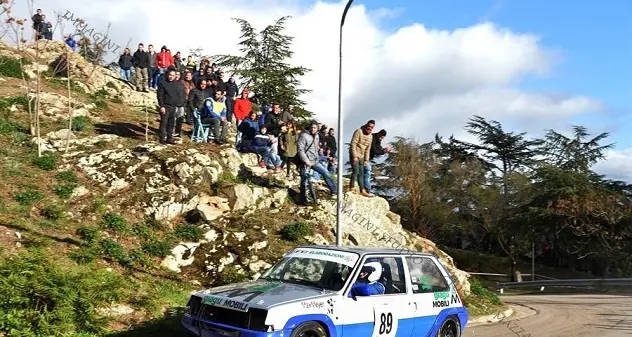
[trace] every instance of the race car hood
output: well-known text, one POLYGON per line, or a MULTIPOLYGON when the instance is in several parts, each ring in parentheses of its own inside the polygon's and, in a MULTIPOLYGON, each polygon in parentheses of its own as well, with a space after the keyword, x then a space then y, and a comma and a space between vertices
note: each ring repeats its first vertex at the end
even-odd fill
POLYGON ((203 303, 236 310, 241 311, 246 311, 250 308, 268 309, 274 306, 288 303, 302 301, 315 298, 330 296, 336 292, 332 291, 310 286, 282 282, 262 281, 253 281, 212 288, 198 292, 195 295, 202 298, 203 303))

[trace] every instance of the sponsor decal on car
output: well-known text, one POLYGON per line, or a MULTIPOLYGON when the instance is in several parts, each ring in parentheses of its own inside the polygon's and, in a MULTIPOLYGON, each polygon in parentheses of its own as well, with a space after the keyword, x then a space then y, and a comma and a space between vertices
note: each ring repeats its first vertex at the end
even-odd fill
POLYGON ((448 307, 453 304, 460 304, 461 301, 456 291, 456 289, 453 284, 450 291, 439 292, 435 292, 434 295, 433 308, 440 307, 448 307))
POLYGON ((329 250, 321 249, 295 249, 285 256, 286 257, 290 258, 294 257, 299 258, 311 258, 324 260, 338 263, 353 267, 353 266, 359 257, 357 254, 345 252, 329 250))
POLYGON ((301 302, 302 307, 307 309, 314 308, 323 308, 325 304, 324 301, 305 301, 301 302))
POLYGON ((231 309, 244 312, 248 312, 249 305, 247 302, 234 300, 233 299, 216 296, 212 295, 207 295, 209 296, 205 296, 202 303, 204 304, 231 309))

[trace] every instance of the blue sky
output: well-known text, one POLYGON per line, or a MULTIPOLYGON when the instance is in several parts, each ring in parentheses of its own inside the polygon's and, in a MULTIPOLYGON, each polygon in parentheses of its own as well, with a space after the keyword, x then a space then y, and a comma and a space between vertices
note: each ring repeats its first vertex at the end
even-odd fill
POLYGON ((386 7, 400 9, 398 16, 384 21, 383 28, 394 31, 399 27, 418 22, 430 28, 450 30, 470 26, 483 21, 489 21, 517 32, 539 35, 543 46, 561 51, 563 56, 562 62, 545 78, 525 78, 519 86, 529 90, 587 95, 600 101, 606 105, 607 111, 575 118, 572 122, 586 126, 595 133, 607 130, 611 132, 611 141, 616 142, 618 148, 632 148, 632 137, 628 136, 632 123, 632 12, 632 1, 626 0, 587 1, 497 0, 388 0, 355 0, 354 5, 362 4, 371 9, 386 7))

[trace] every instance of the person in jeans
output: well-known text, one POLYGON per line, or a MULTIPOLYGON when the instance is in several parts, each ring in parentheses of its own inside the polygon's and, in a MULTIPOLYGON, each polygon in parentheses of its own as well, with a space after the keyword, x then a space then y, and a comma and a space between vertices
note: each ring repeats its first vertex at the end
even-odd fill
POLYGON ((387 134, 386 130, 383 129, 378 132, 372 134, 372 141, 370 153, 370 160, 368 164, 364 168, 364 184, 366 189, 368 193, 372 193, 371 183, 372 169, 372 162, 375 157, 383 155, 390 152, 390 146, 382 147, 381 143, 387 134))
POLYGON ((226 106, 222 91, 216 91, 213 97, 207 98, 205 102, 205 114, 201 120, 203 124, 211 124, 214 138, 216 143, 220 145, 226 143, 226 136, 228 127, 228 123, 226 119, 226 106), (219 135, 219 130, 221 124, 221 135, 219 135))
POLYGON ((119 57, 118 64, 120 68, 120 75, 123 80, 127 81, 131 81, 131 69, 133 65, 133 56, 132 56, 129 48, 125 48, 124 53, 119 57))
POLYGON ((159 84, 157 91, 157 97, 159 106, 159 110, 161 118, 160 125, 160 143, 175 144, 173 137, 175 129, 176 107, 182 104, 185 99, 184 94, 184 86, 175 81, 176 75, 176 71, 173 69, 169 69, 166 74, 166 79, 159 84))
POLYGON ((269 169, 274 170, 277 172, 282 172, 281 162, 282 163, 281 158, 277 155, 272 153, 271 145, 277 141, 276 138, 266 134, 267 130, 265 126, 260 129, 260 133, 255 136, 252 142, 251 148, 255 153, 260 154, 262 158, 259 164, 261 167, 265 167, 269 169))
POLYGON ((350 180, 350 190, 354 190, 354 185, 357 180, 359 186, 361 195, 369 197, 373 197, 374 195, 368 192, 364 183, 364 169, 370 162, 370 153, 372 141, 372 131, 375 125, 375 120, 369 120, 365 125, 355 131, 352 137, 349 149, 350 151, 350 156, 353 169, 350 180))
POLYGON ((136 91, 148 92, 148 75, 149 61, 150 61, 148 53, 144 51, 144 47, 143 43, 139 43, 137 51, 133 55, 133 65, 135 69, 135 81, 136 91))
POLYGON ((155 65, 155 61, 157 53, 155 51, 153 45, 150 44, 148 47, 148 52, 147 52, 149 60, 148 77, 148 87, 152 89, 156 89, 157 87, 157 83, 156 79, 157 69, 155 65))
POLYGON ((279 138, 279 147, 283 155, 283 163, 286 167, 286 174, 288 178, 292 178, 290 168, 292 163, 297 153, 297 138, 298 138, 294 124, 294 122, 290 120, 282 129, 282 133, 279 138))
POLYGON ((300 184, 300 189, 299 204, 303 205, 307 205, 307 189, 309 188, 311 196, 314 202, 317 202, 317 198, 311 182, 310 169, 319 173, 324 177, 326 183, 332 194, 336 194, 337 192, 336 185, 327 173, 327 169, 318 163, 319 157, 318 151, 319 147, 318 123, 316 121, 312 121, 308 132, 302 132, 299 137, 297 143, 297 154, 298 158, 297 163, 299 167, 301 179, 300 184))

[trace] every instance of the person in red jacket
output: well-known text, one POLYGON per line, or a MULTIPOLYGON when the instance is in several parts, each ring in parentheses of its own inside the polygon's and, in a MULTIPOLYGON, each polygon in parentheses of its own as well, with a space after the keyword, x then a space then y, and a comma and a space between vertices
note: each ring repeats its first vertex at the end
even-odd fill
POLYGON ((155 67, 157 68, 158 72, 158 77, 159 77, 165 73, 168 68, 174 66, 174 60, 170 52, 167 48, 166 46, 162 46, 161 50, 157 55, 156 53, 155 62, 155 67))
MULTIPOLYGON (((252 102, 248 99, 249 92, 249 88, 244 88, 241 94, 241 97, 235 100, 234 107, 233 106, 235 120, 236 118, 237 128, 241 123, 241 122, 249 116, 252 109, 252 102)), ((241 140, 241 132, 237 131, 236 142, 238 148, 241 140)))

